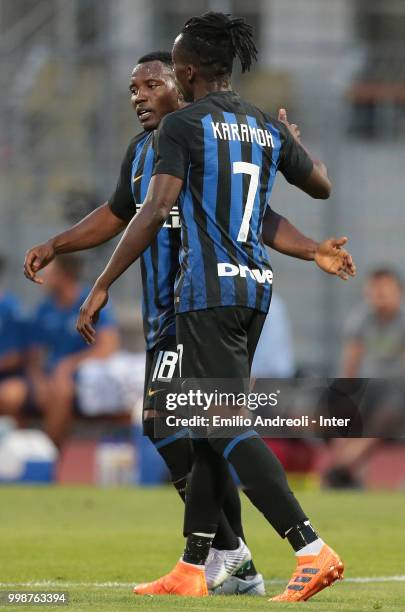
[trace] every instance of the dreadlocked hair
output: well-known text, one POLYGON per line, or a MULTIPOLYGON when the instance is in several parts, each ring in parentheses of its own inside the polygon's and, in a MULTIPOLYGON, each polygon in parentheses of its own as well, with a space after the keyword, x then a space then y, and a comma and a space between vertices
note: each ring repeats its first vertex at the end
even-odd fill
POLYGON ((239 58, 243 72, 249 71, 253 61, 257 60, 257 50, 253 38, 253 28, 241 18, 232 18, 227 14, 215 12, 208 12, 200 16, 193 17, 187 21, 182 30, 182 43, 193 56, 207 76, 214 79, 232 74, 233 58, 239 58))

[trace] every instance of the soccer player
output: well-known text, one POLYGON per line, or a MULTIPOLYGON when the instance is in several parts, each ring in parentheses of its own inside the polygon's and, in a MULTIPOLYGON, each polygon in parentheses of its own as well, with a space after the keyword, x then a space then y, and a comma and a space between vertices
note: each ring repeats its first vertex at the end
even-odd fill
MULTIPOLYGON (((37 273, 51 262, 56 255, 92 248, 111 239, 125 228, 144 199, 151 176, 154 157, 154 130, 164 115, 179 108, 179 97, 174 80, 171 56, 169 52, 154 52, 141 57, 132 73, 130 85, 131 100, 143 129, 130 143, 124 157, 116 190, 107 201, 75 226, 28 251, 25 260, 25 275, 31 280, 40 284, 43 280, 37 273)), ((174 303, 174 283, 179 264, 180 230, 178 211, 174 211, 149 249, 145 251, 141 260, 143 291, 143 314, 145 341, 147 349, 145 379, 144 418, 144 433, 149 436, 169 468, 173 483, 183 500, 187 476, 191 469, 193 454, 187 428, 179 429, 163 439, 154 438, 154 416, 159 411, 160 391, 165 389, 176 370, 177 354, 176 349, 174 303)), ((229 485, 224 507, 227 517, 223 516, 213 544, 212 564, 207 564, 207 579, 210 587, 217 587, 231 574, 238 573, 232 579, 232 587, 240 593, 264 594, 263 578, 255 569, 248 549, 244 543, 239 496, 233 480, 229 477, 229 485)), ((298 245, 304 258, 310 251, 320 266, 326 269, 345 257, 343 251, 335 250, 325 243, 320 247, 304 237, 299 245, 295 236, 293 250, 298 245)), ((287 226, 278 228, 289 222, 274 213, 268 228, 270 241, 286 235, 287 241, 291 240, 287 226)))
MULTIPOLYGON (((94 342, 96 317, 107 301, 109 287, 149 245, 169 215, 178 198, 182 224, 181 269, 175 291, 177 341, 182 353, 181 378, 248 378, 253 355, 270 301, 272 273, 261 237, 263 219, 277 168, 281 170, 288 181, 317 198, 328 198, 331 188, 325 166, 310 156, 284 125, 243 100, 231 89, 230 78, 234 56, 240 58, 243 71, 248 70, 257 54, 250 27, 239 19, 232 19, 220 13, 209 13, 188 21, 174 43, 173 56, 176 78, 186 101, 195 101, 192 105, 166 117, 160 127, 157 140, 157 159, 144 204, 127 229, 123 238, 81 309, 77 328, 88 342, 94 342)), ((300 601, 308 599, 343 575, 343 564, 337 554, 318 536, 290 489, 280 464, 253 430, 231 440, 206 438, 195 443, 195 458, 186 501, 185 530, 187 541, 183 558, 168 575, 152 583, 135 587, 137 594, 207 595, 204 567, 216 529, 224 495, 223 482, 228 474, 226 459, 233 465, 250 498, 282 537, 287 537, 297 555, 297 568, 284 593, 275 599, 283 601, 300 601)))

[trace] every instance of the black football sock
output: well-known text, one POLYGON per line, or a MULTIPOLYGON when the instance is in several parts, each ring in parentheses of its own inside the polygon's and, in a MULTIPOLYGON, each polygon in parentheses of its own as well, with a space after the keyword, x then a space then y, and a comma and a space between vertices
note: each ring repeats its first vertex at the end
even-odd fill
POLYGON ((242 524, 241 507, 240 495, 234 479, 230 471, 229 473, 228 486, 227 487, 223 505, 223 511, 228 521, 230 526, 237 537, 241 538, 245 542, 246 542, 242 524))
POLYGON ((301 521, 300 523, 292 527, 286 531, 285 536, 293 548, 295 552, 297 552, 302 549, 309 544, 310 544, 320 538, 313 528, 309 521, 301 521))
POLYGON ((228 480, 223 485, 226 490, 225 498, 221 515, 215 537, 212 544, 213 547, 220 550, 236 550, 240 544, 238 539, 240 536, 244 542, 244 536, 241 521, 241 507, 239 495, 235 482, 228 469, 228 480))
POLYGON ((210 439, 210 444, 227 459, 234 467, 240 479, 246 494, 252 502, 263 514, 280 536, 284 538, 288 530, 293 525, 297 525, 308 519, 289 487, 284 470, 275 455, 255 432, 247 432, 231 440, 221 439, 210 439))
POLYGON ((214 534, 196 534, 192 533, 187 538, 185 550, 183 556, 183 560, 184 562, 196 565, 204 565, 211 547, 214 534))
POLYGON ((180 496, 184 503, 185 501, 186 492, 187 480, 187 476, 185 476, 176 481, 173 481, 172 483, 176 489, 180 496))
MULTIPOLYGON (((193 450, 191 440, 187 437, 179 439, 170 440, 170 438, 162 439, 156 439, 151 436, 149 436, 168 467, 170 472, 173 484, 183 501, 185 501, 188 472, 191 471, 193 459, 193 450), (186 468, 187 474, 183 475, 186 468)), ((223 512, 221 512, 220 518, 213 546, 222 550, 235 550, 239 545, 238 540, 228 521, 223 512)), ((233 520, 238 526, 238 501, 239 503, 239 517, 240 515, 240 503, 238 493, 233 481, 230 476, 228 484, 234 487, 229 486, 229 498, 227 506, 232 513, 233 520)))
MULTIPOLYGON (((227 490, 229 475, 229 468, 226 460, 213 449, 205 439, 193 440, 194 454, 194 462, 187 491, 184 524, 184 536, 186 537, 193 533, 216 534, 220 522, 224 498, 227 490)), ((234 546, 234 542, 230 544, 231 550, 234 546)))
MULTIPOLYGON (((218 526, 212 545, 219 550, 236 550, 239 546, 239 542, 237 537, 231 527, 223 511, 222 510, 218 526)), ((173 483, 173 484, 183 501, 185 501, 187 480, 187 477, 184 477, 173 483)))
POLYGON ((187 477, 191 470, 193 461, 193 453, 192 442, 186 433, 183 437, 177 437, 179 432, 175 432, 173 435, 162 438, 157 438, 154 436, 155 430, 155 423, 154 419, 149 419, 144 422, 144 434, 149 438, 164 461, 170 473, 171 480, 183 501, 185 500, 185 490, 187 477))
POLYGON ((180 438, 170 437, 160 439, 154 437, 154 424, 152 419, 144 424, 144 431, 156 448, 169 470, 172 483, 183 501, 185 501, 187 479, 192 467, 193 457, 192 443, 188 436, 180 438))
POLYGON ((236 550, 240 544, 237 537, 234 532, 231 528, 229 523, 224 513, 222 511, 221 516, 215 536, 212 543, 213 547, 219 550, 236 550))

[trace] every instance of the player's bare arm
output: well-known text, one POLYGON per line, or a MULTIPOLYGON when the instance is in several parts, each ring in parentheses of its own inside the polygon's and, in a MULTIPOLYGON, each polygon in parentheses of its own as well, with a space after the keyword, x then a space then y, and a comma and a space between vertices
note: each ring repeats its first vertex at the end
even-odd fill
POLYGON ((42 284, 43 280, 37 273, 45 267, 59 254, 77 252, 95 247, 108 241, 123 231, 127 224, 125 220, 118 218, 111 210, 107 201, 88 215, 74 226, 48 240, 45 243, 37 245, 28 250, 25 256, 24 267, 24 273, 26 278, 38 284, 42 284))
POLYGON ((262 234, 265 244, 283 254, 308 261, 314 261, 324 271, 345 280, 356 274, 356 267, 350 253, 342 247, 349 241, 346 237, 330 238, 319 243, 301 233, 291 222, 268 206, 264 217, 262 234))
POLYGON ((313 162, 313 168, 309 177, 301 184, 296 186, 312 197, 318 199, 328 199, 331 193, 331 183, 328 177, 326 165, 320 160, 313 156, 313 154, 302 144, 300 131, 297 125, 289 123, 286 110, 282 108, 279 111, 278 118, 287 128, 295 139, 302 147, 313 162))
POLYGON ((183 185, 183 180, 170 175, 159 174, 152 177, 145 200, 139 212, 134 216, 104 270, 95 283, 89 295, 81 307, 77 323, 77 329, 87 343, 93 344, 95 337, 95 330, 94 325, 97 321, 98 314, 108 301, 108 289, 143 252, 151 243, 168 217, 171 209, 177 200, 183 185))
POLYGON ((344 347, 343 352, 342 376, 346 378, 354 378, 358 376, 360 371, 362 361, 364 352, 364 348, 363 344, 360 340, 356 339, 347 341, 344 347))

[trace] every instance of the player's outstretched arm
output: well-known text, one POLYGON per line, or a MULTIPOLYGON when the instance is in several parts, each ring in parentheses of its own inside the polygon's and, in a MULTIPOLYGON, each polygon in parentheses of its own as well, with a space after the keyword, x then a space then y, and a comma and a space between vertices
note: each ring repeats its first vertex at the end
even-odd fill
POLYGON ((343 248, 348 238, 342 237, 338 239, 332 238, 319 243, 304 235, 286 218, 267 207, 263 223, 263 229, 262 234, 265 244, 283 254, 308 261, 314 261, 324 271, 345 280, 356 274, 356 267, 350 254, 343 248))
POLYGON ((89 295, 81 307, 77 323, 77 329, 87 343, 93 344, 95 337, 95 330, 94 325, 97 321, 100 310, 104 307, 108 300, 108 289, 142 253, 149 246, 168 217, 171 209, 177 200, 183 185, 183 180, 174 176, 163 174, 158 174, 152 177, 145 200, 140 210, 132 219, 104 270, 95 283, 89 295))
POLYGON ((59 254, 76 252, 95 247, 111 239, 120 233, 126 227, 127 222, 116 216, 111 210, 108 202, 106 202, 88 215, 74 226, 50 239, 46 242, 35 246, 28 250, 25 256, 24 265, 24 273, 27 279, 39 284, 43 282, 42 278, 38 276, 38 272, 45 267, 59 254))
POLYGON ((307 237, 303 234, 287 219, 272 209, 268 205, 264 216, 262 234, 263 240, 266 245, 283 254, 293 257, 313 262, 318 245, 317 242, 307 237))
POLYGON ((312 161, 313 165, 310 175, 301 183, 296 183, 296 186, 312 197, 318 199, 326 199, 330 197, 332 187, 331 182, 328 176, 326 165, 320 160, 315 157, 302 143, 300 131, 296 124, 290 124, 287 117, 287 113, 285 109, 281 108, 278 115, 278 120, 282 122, 312 161))

